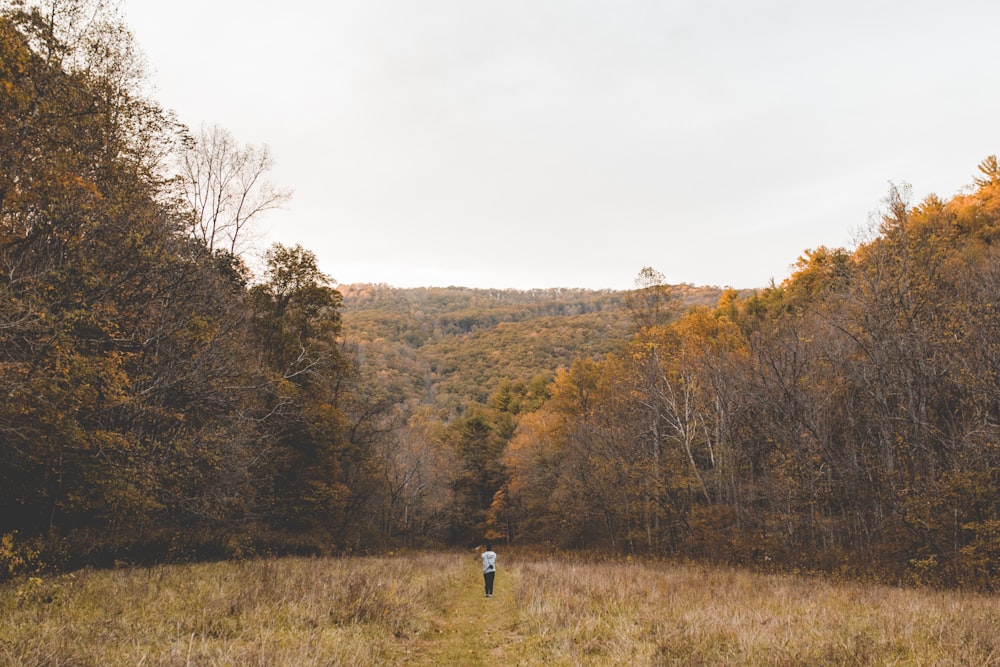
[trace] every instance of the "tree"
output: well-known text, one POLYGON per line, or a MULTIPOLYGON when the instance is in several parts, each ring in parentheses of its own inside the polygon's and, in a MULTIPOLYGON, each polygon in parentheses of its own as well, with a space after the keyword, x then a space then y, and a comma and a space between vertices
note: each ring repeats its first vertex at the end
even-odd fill
POLYGON ((1000 185, 1000 164, 997 159, 996 155, 991 155, 981 161, 977 168, 982 175, 974 178, 974 183, 980 187, 1000 185))
POLYGON ((452 543, 464 543, 473 542, 486 536, 487 528, 487 514, 496 493, 502 486, 505 480, 505 473, 502 463, 502 456, 506 443, 497 414, 479 405, 473 405, 468 408, 463 416, 449 425, 447 437, 457 462, 452 488, 456 502, 452 510, 451 529, 448 538, 452 543))
POLYGON ((650 267, 644 267, 635 280, 636 288, 626 294, 625 299, 626 306, 637 328, 648 328, 656 326, 663 326, 676 316, 678 308, 678 300, 675 290, 665 283, 665 275, 650 267))
POLYGON ((260 389, 268 408, 267 428, 274 438, 269 462, 272 495, 271 521, 292 528, 344 531, 353 492, 361 492, 354 474, 366 464, 368 451, 353 447, 344 410, 349 400, 352 369, 342 356, 338 340, 341 323, 339 293, 328 284, 330 279, 319 270, 315 255, 299 246, 288 248, 275 243, 268 251, 265 281, 251 288, 249 294, 256 336, 270 372, 270 381, 260 389))
POLYGON ((278 188, 267 179, 275 164, 268 146, 240 145, 229 132, 217 126, 202 126, 198 136, 186 136, 178 160, 179 175, 176 183, 187 210, 190 233, 212 251, 221 251, 238 257, 248 239, 248 226, 263 213, 278 208, 291 198, 290 191, 278 188))
POLYGON ((31 533, 103 535, 88 551, 97 554, 124 544, 136 545, 182 526, 239 526, 255 517, 262 448, 268 447, 258 428, 265 413, 251 388, 263 385, 265 375, 249 332, 243 285, 210 256, 204 245, 186 236, 182 216, 165 195, 161 175, 164 153, 177 139, 171 116, 141 95, 141 67, 128 31, 102 3, 54 0, 38 6, 7 2, 0 16, 0 277, 0 387, 10 399, 0 409, 0 451, 0 532, 16 528, 31 533))
POLYGON ((116 479, 103 473, 96 452, 119 451, 131 442, 108 417, 129 395, 128 365, 134 356, 127 339, 131 332, 118 319, 124 301, 117 289, 130 294, 137 277, 130 263, 121 261, 143 235, 170 235, 170 222, 151 200, 155 189, 147 178, 158 157, 144 139, 168 136, 170 128, 157 108, 135 94, 136 65, 129 34, 113 16, 91 2, 57 1, 40 7, 6 2, 0 15, 0 258, 2 294, 0 346, 3 388, 12 401, 0 417, 1 429, 11 435, 0 454, 5 520, 35 530, 90 514, 107 515, 116 509, 106 496, 128 484, 127 478, 95 486, 95 480, 116 479))
POLYGON ((441 544, 447 535, 449 510, 455 506, 451 484, 457 473, 455 460, 447 444, 444 424, 425 407, 414 412, 404 428, 392 432, 391 437, 382 438, 377 444, 383 478, 382 508, 379 518, 383 526, 384 538, 390 540, 402 540, 406 545, 425 544, 441 544))

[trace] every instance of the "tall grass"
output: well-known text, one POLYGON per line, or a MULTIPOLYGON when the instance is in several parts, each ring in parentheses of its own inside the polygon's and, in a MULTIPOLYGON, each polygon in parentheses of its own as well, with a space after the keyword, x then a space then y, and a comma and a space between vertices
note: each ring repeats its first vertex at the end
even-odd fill
POLYGON ((723 568, 638 562, 578 561, 573 557, 530 557, 502 551, 495 598, 484 600, 475 554, 431 554, 335 559, 283 559, 107 571, 82 571, 48 579, 22 579, 0 588, 0 665, 384 665, 389 664, 646 665, 1000 665, 1000 598, 959 592, 901 589, 791 576, 764 576, 723 568))
POLYGON ((644 564, 594 563, 560 566, 552 562, 524 563, 521 576, 524 635, 547 637, 544 648, 549 664, 804 665, 1000 665, 1000 599, 975 595, 839 583, 793 576, 766 576, 733 570, 695 566, 660 566, 644 564))
POLYGON ((423 625, 421 605, 434 596, 433 584, 452 576, 460 561, 438 555, 400 559, 389 557, 334 560, 284 559, 106 571, 83 571, 50 579, 27 578, 1 590, 0 599, 0 665, 363 665, 392 663, 400 641, 423 625))

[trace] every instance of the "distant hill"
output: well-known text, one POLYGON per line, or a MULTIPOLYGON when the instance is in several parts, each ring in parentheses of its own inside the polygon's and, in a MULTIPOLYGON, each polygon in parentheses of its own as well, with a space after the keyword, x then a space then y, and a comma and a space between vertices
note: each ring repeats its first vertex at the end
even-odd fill
MULTIPOLYGON (((363 359, 376 369, 376 380, 396 397, 458 408, 473 401, 482 403, 503 380, 528 381, 539 375, 553 375, 558 368, 568 366, 579 357, 600 358, 622 345, 632 334, 633 324, 625 304, 625 291, 572 289, 498 290, 455 287, 397 288, 380 284, 352 284, 337 286, 344 299, 343 317, 345 338, 358 346, 363 359)), ((716 303, 721 289, 680 285, 673 287, 684 305, 716 303)))

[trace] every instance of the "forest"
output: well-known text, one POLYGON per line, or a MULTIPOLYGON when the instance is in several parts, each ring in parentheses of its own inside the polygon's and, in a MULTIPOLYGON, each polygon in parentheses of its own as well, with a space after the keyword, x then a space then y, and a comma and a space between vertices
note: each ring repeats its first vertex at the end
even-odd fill
MULTIPOLYGON (((600 358, 626 342, 634 327, 628 310, 629 294, 611 290, 598 291, 577 289, 491 290, 452 287, 401 289, 385 285, 339 285, 338 290, 342 295, 345 332, 369 363, 379 366, 385 380, 390 373, 396 373, 399 400, 415 399, 460 411, 471 401, 482 403, 504 382, 532 379, 539 375, 553 376, 557 368, 568 367, 578 357, 600 358)), ((716 288, 673 285, 673 296, 684 305, 715 304, 723 290, 716 288)))
POLYGON ((907 185, 891 186, 866 237, 853 248, 805 249, 785 280, 750 292, 667 284, 655 269, 643 268, 631 291, 400 289, 376 285, 334 285, 308 248, 273 245, 257 272, 246 259, 254 222, 290 196, 268 179, 273 158, 265 147, 243 145, 222 127, 187 128, 147 94, 138 47, 117 15, 88 0, 49 0, 39 5, 0 1, 0 396, 0 577, 72 567, 287 554, 365 553, 400 547, 472 546, 481 541, 715 561, 762 569, 819 571, 888 581, 995 590, 1000 584, 1000 167, 994 155, 973 166, 969 187, 947 199, 931 195, 916 203, 907 185))

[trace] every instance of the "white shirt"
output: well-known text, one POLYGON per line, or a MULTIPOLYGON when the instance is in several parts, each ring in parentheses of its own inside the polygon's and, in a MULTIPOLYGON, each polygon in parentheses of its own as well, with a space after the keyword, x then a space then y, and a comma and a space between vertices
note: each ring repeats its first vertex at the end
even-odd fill
POLYGON ((496 553, 492 551, 486 551, 482 554, 483 566, 483 572, 486 573, 495 571, 496 563, 496 553))

